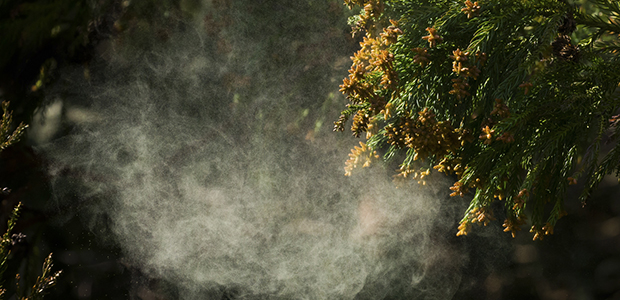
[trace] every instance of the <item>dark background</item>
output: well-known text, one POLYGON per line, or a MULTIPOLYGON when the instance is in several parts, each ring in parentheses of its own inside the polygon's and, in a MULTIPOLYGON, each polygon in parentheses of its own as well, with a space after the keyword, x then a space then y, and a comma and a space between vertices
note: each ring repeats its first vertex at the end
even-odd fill
MULTIPOLYGON (((347 59, 356 49, 358 41, 352 38, 346 20, 352 14, 338 1, 232 0, 190 1, 13 1, 0 2, 0 100, 10 101, 16 122, 30 123, 30 130, 20 143, 0 153, 0 186, 11 188, 11 193, 2 199, 0 220, 3 227, 13 206, 20 201, 25 205, 15 231, 27 234, 26 242, 14 246, 3 280, 11 300, 15 274, 20 272, 23 286, 30 286, 38 275, 44 258, 52 251, 56 269, 63 269, 63 274, 45 299, 177 299, 179 293, 173 282, 148 276, 124 257, 120 248, 109 235, 104 223, 91 226, 83 207, 88 200, 78 194, 64 194, 72 201, 58 201, 53 194, 49 169, 50 161, 39 148, 72 132, 75 125, 67 102, 63 107, 54 106, 60 96, 75 99, 67 74, 79 74, 88 80, 105 83, 107 74, 97 73, 110 63, 109 52, 149 48, 167 41, 174 35, 192 30, 197 19, 210 38, 207 42, 212 57, 223 61, 242 41, 259 46, 261 52, 249 50, 242 60, 228 63, 228 71, 210 75, 204 80, 214 92, 213 119, 234 128, 223 107, 273 85, 286 86, 281 94, 279 114, 305 115, 297 121, 284 125, 268 118, 263 128, 268 129, 270 124, 293 136, 336 135, 348 139, 347 134, 330 133, 331 126, 345 102, 336 90, 351 62, 347 59), (248 70, 245 60, 252 61, 253 70, 248 70), (325 124, 316 131, 317 120, 325 124)), ((570 192, 566 199, 568 216, 559 221, 554 234, 534 243, 529 233, 523 232, 513 239, 507 234, 498 235, 502 225, 496 222, 486 228, 477 228, 467 237, 455 238, 453 229, 446 238, 470 257, 462 270, 463 276, 455 299, 620 299, 620 192, 615 178, 607 178, 584 208, 570 192)), ((221 299, 238 299, 239 292, 230 287, 222 287, 221 299)), ((446 189, 444 201, 466 201, 449 197, 446 189)), ((398 291, 385 297, 399 300, 398 291)))

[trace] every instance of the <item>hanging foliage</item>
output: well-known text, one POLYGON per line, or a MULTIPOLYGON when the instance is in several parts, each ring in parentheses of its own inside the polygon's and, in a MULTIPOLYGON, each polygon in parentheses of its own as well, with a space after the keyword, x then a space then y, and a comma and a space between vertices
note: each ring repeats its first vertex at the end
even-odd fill
MULTIPOLYGON (((585 4, 554 0, 518 1, 499 0, 477 1, 452 1, 344 0, 350 8, 361 7, 359 15, 351 19, 354 34, 365 33, 360 49, 352 58, 353 64, 340 89, 351 101, 335 125, 335 130, 344 131, 347 120, 352 118, 351 131, 358 137, 366 132, 366 141, 353 154, 379 152, 386 161, 401 159, 396 176, 421 178, 432 169, 454 176, 456 181, 451 188, 452 196, 474 195, 461 223, 457 235, 467 235, 473 223, 487 224, 495 218, 490 204, 499 201, 505 213, 504 230, 514 235, 529 220, 535 240, 551 234, 557 221, 565 214, 564 201, 568 185, 579 184, 583 185, 580 200, 584 203, 606 174, 620 174, 619 114, 620 50, 620 3, 609 0, 593 0, 585 4), (609 152, 600 150, 602 142, 615 144, 609 152)), ((351 173, 354 164, 347 164, 347 174, 351 173)))

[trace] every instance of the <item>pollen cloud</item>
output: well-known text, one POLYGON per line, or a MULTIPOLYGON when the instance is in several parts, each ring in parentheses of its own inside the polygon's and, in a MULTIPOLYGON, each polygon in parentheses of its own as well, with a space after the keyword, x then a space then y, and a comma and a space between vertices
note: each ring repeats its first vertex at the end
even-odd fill
MULTIPOLYGON (((331 131, 328 125, 336 119, 343 99, 337 95, 338 83, 346 72, 337 63, 346 54, 337 43, 311 28, 303 32, 282 29, 281 15, 264 15, 256 3, 245 11, 258 24, 239 23, 229 32, 209 33, 201 20, 225 20, 214 16, 206 18, 213 6, 208 0, 194 22, 166 29, 165 39, 147 36, 142 40, 109 42, 91 67, 88 81, 81 70, 65 70, 56 91, 70 117, 80 111, 83 118, 67 119, 73 128, 70 134, 40 148, 51 160, 50 168, 57 205, 80 203, 80 213, 93 230, 106 230, 111 240, 120 246, 128 264, 153 277, 175 283, 182 299, 220 299, 226 290, 235 289, 238 299, 365 299, 398 298, 449 299, 457 290, 465 257, 444 236, 453 229, 460 210, 454 200, 447 200, 446 183, 431 173, 425 187, 415 183, 395 188, 388 168, 377 161, 345 178, 343 167, 349 150, 358 141, 331 131), (260 39, 253 35, 253 26, 265 31, 260 39), (265 45, 270 38, 276 44, 265 45)), ((296 12, 280 8, 288 19, 296 12)), ((226 18, 243 23, 233 14, 226 18)))

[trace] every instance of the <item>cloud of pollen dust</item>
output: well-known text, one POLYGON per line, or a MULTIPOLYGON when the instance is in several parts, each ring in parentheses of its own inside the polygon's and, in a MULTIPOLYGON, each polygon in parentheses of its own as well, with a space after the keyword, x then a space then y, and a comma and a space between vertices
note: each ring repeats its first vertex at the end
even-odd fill
MULTIPOLYGON (((91 81, 86 81, 78 70, 67 70, 61 80, 71 93, 62 96, 67 109, 78 107, 91 115, 76 123, 71 134, 41 148, 52 160, 51 171, 57 202, 80 201, 92 226, 104 226, 122 249, 127 261, 149 275, 176 283, 183 299, 221 299, 222 287, 236 288, 239 299, 450 299, 459 286, 464 257, 444 237, 461 211, 446 204, 446 183, 432 176, 425 187, 414 184, 396 189, 387 167, 379 164, 345 178, 343 168, 350 147, 358 142, 343 134, 331 133, 329 124, 336 119, 343 100, 336 95, 338 82, 345 74, 333 65, 345 55, 312 51, 335 51, 336 46, 302 50, 323 32, 306 32, 310 37, 263 27, 265 37, 252 37, 252 26, 269 26, 245 24, 244 30, 229 33, 228 49, 223 53, 214 35, 191 23, 168 29, 166 39, 106 44, 105 51, 91 66, 91 81), (271 53, 265 42, 269 39, 295 47, 296 51, 271 53), (317 66, 286 59, 301 55, 328 57, 317 66)), ((203 6, 208 13, 208 0, 203 6)))

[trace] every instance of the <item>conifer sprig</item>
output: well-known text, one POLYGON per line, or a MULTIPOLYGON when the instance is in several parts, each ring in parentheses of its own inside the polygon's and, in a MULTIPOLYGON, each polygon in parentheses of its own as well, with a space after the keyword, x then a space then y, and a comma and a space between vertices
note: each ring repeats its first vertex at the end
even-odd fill
POLYGON ((22 123, 19 124, 15 130, 11 134, 11 128, 13 119, 12 116, 12 112, 8 110, 9 102, 4 101, 6 102, 2 102, 2 107, 3 113, 2 118, 0 121, 0 151, 17 142, 24 132, 28 126, 22 123))
POLYGON ((502 203, 505 215, 504 230, 514 235, 528 221, 535 240, 553 233, 556 222, 564 215, 564 198, 569 185, 580 183, 584 185, 581 198, 584 203, 606 174, 620 173, 620 144, 617 139, 620 107, 619 87, 620 67, 618 35, 620 31, 620 4, 610 0, 594 0, 589 4, 600 13, 594 14, 564 1, 521 1, 493 0, 476 2, 439 0, 431 1, 358 1, 346 1, 349 6, 381 7, 381 14, 373 14, 373 28, 368 27, 361 50, 356 55, 349 75, 340 89, 352 102, 336 125, 341 130, 349 116, 354 116, 352 130, 357 137, 372 128, 365 144, 368 153, 381 152, 386 160, 404 157, 397 173, 399 178, 417 177, 409 174, 425 174, 431 168, 456 176, 457 182, 451 187, 452 195, 462 196, 472 191, 473 197, 459 228, 458 235, 466 235, 474 222, 486 225, 495 218, 491 205, 497 202, 502 203), (603 140, 618 143, 609 153, 600 153, 603 140), (377 35, 382 29, 394 33, 389 40, 377 35), (586 36, 579 40, 572 40, 576 36, 586 36))
MULTIPOLYGON (((11 234, 16 224, 22 206, 20 201, 14 208, 7 223, 7 231, 2 235, 2 239, 0 241, 0 278, 4 278, 4 274, 6 270, 7 266, 7 262, 10 252, 12 244, 11 234)), ((4 282, 0 282, 0 299, 2 299, 6 289, 3 288, 4 282)))
POLYGON ((62 270, 52 273, 52 269, 53 265, 52 260, 52 253, 50 253, 44 262, 42 269, 42 275, 38 276, 29 296, 20 298, 20 300, 41 300, 44 296, 48 289, 54 286, 57 282, 58 277, 62 274, 62 270))
MULTIPOLYGON (((4 274, 7 268, 7 261, 11 253, 11 247, 26 236, 22 234, 12 234, 16 224, 23 204, 20 201, 14 208, 7 223, 7 230, 2 236, 0 243, 0 278, 4 278, 4 274)), ((20 300, 38 300, 42 299, 48 289, 56 284, 57 280, 62 271, 58 271, 52 274, 52 253, 44 260, 42 275, 38 277, 28 296, 19 297, 20 300)), ((0 121, 0 151, 18 142, 28 126, 21 123, 11 134, 12 118, 12 112, 8 110, 9 102, 2 102, 3 115, 0 121)), ((4 288, 4 282, 0 281, 0 300, 4 298, 6 291, 4 288)), ((19 274, 16 274, 18 295, 19 293, 19 274)), ((1 191, 8 193, 9 189, 5 188, 1 191)))

